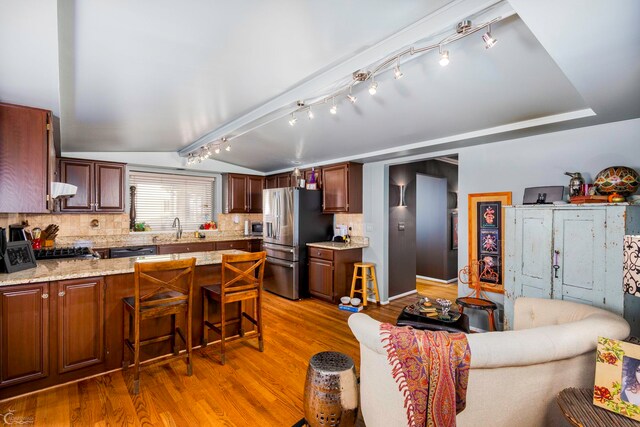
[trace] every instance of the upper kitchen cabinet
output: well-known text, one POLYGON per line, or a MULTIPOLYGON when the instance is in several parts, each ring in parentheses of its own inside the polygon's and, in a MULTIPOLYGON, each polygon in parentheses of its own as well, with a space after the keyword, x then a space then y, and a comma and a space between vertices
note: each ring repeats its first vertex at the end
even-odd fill
POLYGON ((309 169, 301 171, 305 180, 306 185, 307 184, 311 182, 311 176, 314 175, 315 180, 317 189, 322 189, 322 170, 319 168, 314 168, 313 170, 309 169))
POLYGON ((362 164, 350 162, 322 167, 322 174, 323 196, 323 212, 328 213, 362 213, 362 164))
POLYGON ((123 212, 125 208, 125 191, 124 187, 125 175, 125 164, 108 162, 100 162, 88 160, 61 158, 60 166, 61 181, 78 187, 76 195, 70 198, 63 199, 60 212, 123 212))
POLYGON ((262 192, 264 185, 264 178, 260 176, 235 174, 224 174, 222 184, 224 211, 226 213, 262 213, 262 192))
POLYGON ((50 111, 40 109, 0 103, 0 195, 0 213, 45 213, 53 209, 53 202, 50 197, 51 182, 56 181, 56 147, 54 143, 52 115, 50 111))
POLYGON ((280 174, 272 175, 265 177, 265 184, 264 188, 267 189, 280 188, 291 187, 291 173, 282 173, 280 174))

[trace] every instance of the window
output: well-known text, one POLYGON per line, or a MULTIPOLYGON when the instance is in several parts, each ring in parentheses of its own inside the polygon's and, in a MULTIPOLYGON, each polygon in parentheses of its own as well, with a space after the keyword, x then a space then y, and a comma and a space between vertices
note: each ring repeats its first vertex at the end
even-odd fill
POLYGON ((154 231, 170 230, 175 217, 179 217, 183 230, 196 230, 203 223, 212 219, 214 204, 214 177, 207 177, 131 171, 129 177, 129 184, 136 187, 136 223, 144 222, 154 231))

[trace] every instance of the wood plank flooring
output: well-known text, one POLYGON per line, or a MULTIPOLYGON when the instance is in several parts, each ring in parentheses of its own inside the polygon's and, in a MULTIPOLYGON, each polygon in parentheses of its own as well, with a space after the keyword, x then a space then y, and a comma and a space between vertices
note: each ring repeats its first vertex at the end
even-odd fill
MULTIPOLYGON (((294 302, 266 293, 264 306, 265 346, 264 354, 257 351, 257 340, 227 344, 227 365, 219 365, 217 344, 209 345, 203 357, 200 350, 195 350, 193 376, 187 378, 184 360, 180 359, 143 367, 141 371, 141 393, 137 396, 131 395, 132 369, 125 372, 119 371, 71 384, 0 402, 0 415, 12 410, 15 417, 32 417, 33 424, 40 426, 110 426, 133 425, 195 426, 199 425, 224 426, 291 426, 303 417, 303 390, 308 361, 314 353, 330 350, 342 352, 352 357, 359 367, 359 347, 346 322, 350 313, 340 311, 333 305, 312 299, 294 302)), ((404 306, 415 301, 415 296, 408 296, 384 306, 369 305, 366 313, 379 320, 393 323, 404 306)))

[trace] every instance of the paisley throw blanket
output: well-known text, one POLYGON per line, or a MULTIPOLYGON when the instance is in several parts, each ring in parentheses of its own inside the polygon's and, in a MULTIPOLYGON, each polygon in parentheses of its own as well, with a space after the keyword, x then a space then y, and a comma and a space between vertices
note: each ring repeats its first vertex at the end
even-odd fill
POLYGON ((380 330, 394 378, 405 398, 408 426, 447 427, 456 426, 456 414, 462 411, 466 404, 466 392, 471 354, 465 334, 417 330, 410 327, 397 327, 383 323, 380 330))

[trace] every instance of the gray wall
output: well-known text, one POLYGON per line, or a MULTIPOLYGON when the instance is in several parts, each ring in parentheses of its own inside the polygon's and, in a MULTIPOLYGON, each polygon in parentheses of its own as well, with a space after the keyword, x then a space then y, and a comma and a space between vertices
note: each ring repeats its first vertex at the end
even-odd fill
MULTIPOLYGON (((458 192, 458 179, 457 166, 439 161, 433 160, 424 161, 393 166, 389 167, 389 188, 388 257, 389 297, 415 290, 415 281, 418 268, 418 260, 421 264, 427 262, 428 254, 418 254, 416 235, 417 231, 416 214, 417 200, 416 193, 417 185, 416 174, 422 174, 435 177, 446 178, 448 192, 458 192), (407 207, 398 207, 400 185, 406 185, 405 196, 407 207), (404 223, 404 232, 398 229, 398 223, 404 223)), ((435 254, 442 256, 440 264, 447 264, 439 268, 440 276, 435 278, 445 280, 455 277, 457 269, 457 251, 451 250, 447 239, 446 243, 441 241, 435 254)), ((434 208, 446 211, 446 197, 445 200, 431 200, 432 205, 438 204, 434 208)), ((441 230, 448 230, 448 222, 445 216, 441 216, 442 223, 431 225, 441 230)), ((421 265, 420 270, 425 272, 425 266, 421 265)))

